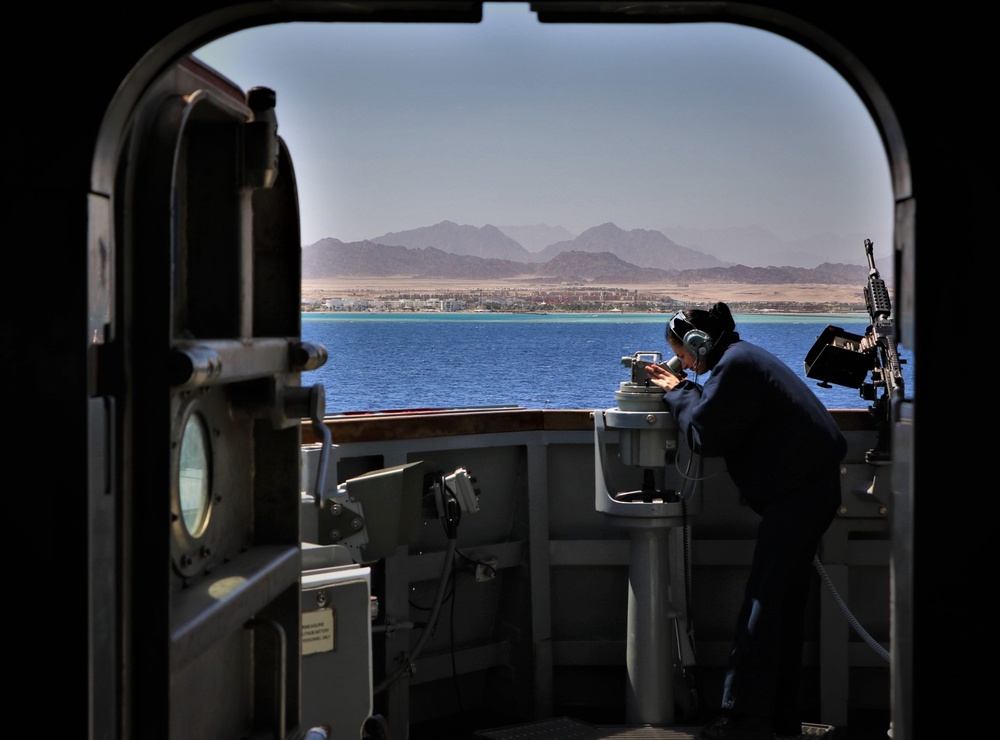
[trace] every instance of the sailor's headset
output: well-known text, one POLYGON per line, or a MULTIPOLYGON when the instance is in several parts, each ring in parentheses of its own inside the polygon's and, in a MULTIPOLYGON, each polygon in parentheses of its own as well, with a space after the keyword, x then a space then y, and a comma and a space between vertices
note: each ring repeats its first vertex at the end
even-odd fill
MULTIPOLYGON (((663 402, 664 390, 650 382, 646 367, 651 364, 658 364, 682 379, 686 376, 677 357, 663 364, 660 351, 641 351, 621 358, 621 364, 631 370, 629 380, 621 382, 615 394, 616 408, 594 411, 595 429, 595 477, 596 509, 607 514, 631 517, 657 518, 699 513, 701 506, 701 496, 682 498, 684 480, 676 465, 679 439, 676 421, 663 402), (642 468, 644 472, 643 487, 633 491, 619 491, 613 479, 607 445, 609 431, 618 431, 620 462, 628 466, 642 468), (650 488, 647 482, 656 480, 657 470, 662 471, 662 482, 650 488)), ((685 348, 698 358, 706 356, 713 346, 712 338, 704 332, 695 329, 686 333, 683 339, 685 348)))

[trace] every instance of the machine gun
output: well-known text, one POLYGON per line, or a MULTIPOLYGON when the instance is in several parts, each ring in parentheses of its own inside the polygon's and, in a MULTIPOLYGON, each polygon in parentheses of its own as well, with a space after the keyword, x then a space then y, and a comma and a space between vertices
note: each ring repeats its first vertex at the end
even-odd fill
POLYGON ((879 445, 869 453, 869 459, 889 459, 889 430, 891 426, 891 405, 893 401, 901 399, 904 393, 904 384, 901 368, 902 361, 898 355, 891 312, 891 303, 887 289, 874 263, 872 240, 865 239, 865 247, 869 268, 868 282, 864 290, 866 305, 871 321, 866 331, 866 345, 872 345, 876 355, 875 366, 872 371, 872 383, 863 385, 861 391, 865 399, 874 401, 872 411, 876 418, 879 432, 879 445), (877 397, 877 388, 884 389, 882 395, 877 397))
POLYGON ((903 398, 904 388, 901 366, 905 361, 900 359, 897 350, 889 293, 874 261, 872 240, 866 239, 864 243, 869 268, 868 281, 864 288, 864 296, 871 323, 866 329, 864 336, 849 333, 839 327, 827 326, 807 355, 805 361, 806 377, 820 378, 822 387, 829 387, 830 382, 859 389, 862 398, 873 402, 870 411, 875 419, 878 438, 876 447, 868 451, 865 459, 869 462, 884 462, 890 459, 890 432, 892 424, 892 403, 903 398), (870 371, 871 382, 864 381, 870 371))

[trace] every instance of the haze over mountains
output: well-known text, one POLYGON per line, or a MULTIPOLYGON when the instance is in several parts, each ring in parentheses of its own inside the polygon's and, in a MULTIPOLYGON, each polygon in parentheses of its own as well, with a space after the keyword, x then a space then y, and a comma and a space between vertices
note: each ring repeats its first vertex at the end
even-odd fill
POLYGON ((673 230, 701 248, 681 245, 659 231, 641 229, 623 230, 611 222, 595 226, 576 236, 559 226, 472 226, 443 221, 435 225, 380 235, 364 241, 347 243, 331 237, 303 247, 303 279, 317 278, 408 275, 426 277, 481 279, 524 278, 554 278, 566 281, 646 282, 683 280, 758 283, 859 283, 867 279, 867 266, 862 237, 846 240, 826 234, 792 248, 758 227, 709 231, 673 230), (790 258, 768 259, 779 254, 790 258))

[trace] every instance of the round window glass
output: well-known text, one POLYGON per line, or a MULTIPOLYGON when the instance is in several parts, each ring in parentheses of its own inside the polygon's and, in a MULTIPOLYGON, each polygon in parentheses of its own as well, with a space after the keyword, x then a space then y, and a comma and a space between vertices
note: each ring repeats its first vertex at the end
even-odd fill
POLYGON ((200 414, 191 414, 186 423, 181 444, 178 480, 181 511, 183 521, 188 532, 193 536, 199 536, 203 530, 206 523, 210 498, 210 476, 211 452, 206 424, 200 414))

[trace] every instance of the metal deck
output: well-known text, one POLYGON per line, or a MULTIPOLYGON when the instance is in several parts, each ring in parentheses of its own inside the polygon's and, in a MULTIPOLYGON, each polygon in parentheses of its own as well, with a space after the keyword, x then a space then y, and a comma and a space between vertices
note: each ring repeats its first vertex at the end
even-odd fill
MULTIPOLYGON (((479 731, 474 736, 486 740, 609 740, 613 739, 628 740, 698 740, 701 726, 683 727, 632 726, 618 725, 593 725, 566 717, 562 717, 511 726, 479 731)), ((803 733, 796 737, 784 738, 780 740, 812 740, 818 737, 825 737, 832 740, 834 727, 826 725, 803 724, 803 733)))

